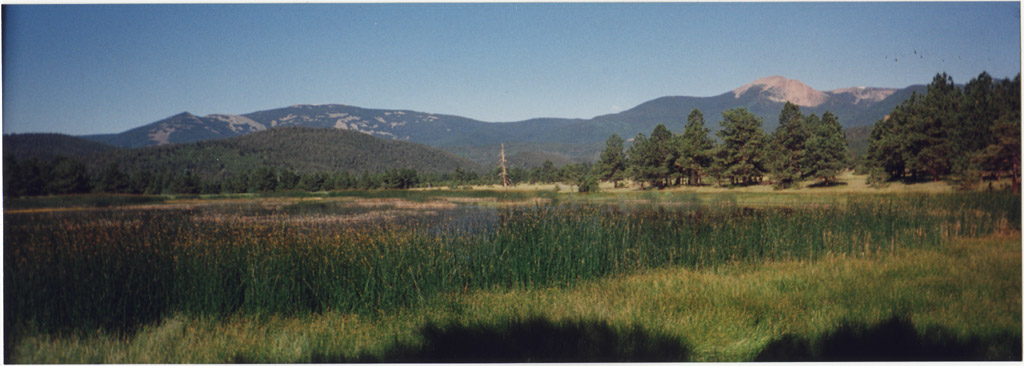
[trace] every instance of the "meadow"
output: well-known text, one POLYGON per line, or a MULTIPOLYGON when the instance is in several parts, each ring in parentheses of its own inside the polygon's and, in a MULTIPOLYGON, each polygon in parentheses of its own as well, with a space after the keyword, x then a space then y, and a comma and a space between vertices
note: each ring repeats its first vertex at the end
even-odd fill
POLYGON ((1021 358, 1020 196, 1006 193, 855 193, 839 190, 813 194, 779 194, 772 192, 617 192, 588 195, 474 190, 350 192, 314 195, 186 197, 63 200, 59 206, 38 201, 10 202, 4 213, 5 361, 19 363, 458 361, 712 361, 857 359, 871 354, 882 360, 927 359, 1009 360, 1021 358))

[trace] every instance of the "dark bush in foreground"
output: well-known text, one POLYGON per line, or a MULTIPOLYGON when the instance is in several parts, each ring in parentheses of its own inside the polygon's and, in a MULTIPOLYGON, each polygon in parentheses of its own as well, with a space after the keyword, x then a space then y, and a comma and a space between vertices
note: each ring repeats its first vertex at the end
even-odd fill
MULTIPOLYGON (((565 321, 557 322, 542 318, 531 318, 502 324, 464 326, 456 324, 448 325, 427 324, 421 331, 424 340, 423 345, 396 344, 379 359, 371 356, 360 357, 359 362, 498 362, 505 363, 538 362, 645 362, 687 361, 689 353, 688 348, 680 340, 667 336, 652 334, 637 326, 616 328, 603 321, 565 321)), ((340 360, 322 355, 316 355, 313 362, 335 362, 340 360)))
POLYGON ((960 361, 1018 361, 1022 360, 1021 335, 1002 334, 984 337, 980 336, 958 337, 945 328, 935 327, 927 329, 923 334, 917 331, 908 319, 894 315, 889 319, 876 325, 846 324, 813 340, 786 335, 769 343, 754 361, 960 361))

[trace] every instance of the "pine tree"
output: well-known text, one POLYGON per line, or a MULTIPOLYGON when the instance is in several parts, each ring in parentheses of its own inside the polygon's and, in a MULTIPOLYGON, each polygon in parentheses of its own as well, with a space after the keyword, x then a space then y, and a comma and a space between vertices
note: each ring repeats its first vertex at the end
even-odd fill
POLYGON ((539 171, 539 180, 544 183, 555 183, 558 178, 558 169, 555 168, 553 163, 549 160, 545 160, 542 164, 539 171))
POLYGON ((670 164, 669 160, 673 146, 673 135, 664 124, 658 124, 652 132, 649 141, 650 146, 648 152, 649 156, 647 162, 651 181, 660 187, 667 186, 670 173, 670 164))
POLYGON ((936 181, 949 172, 953 155, 953 148, 949 136, 957 124, 957 113, 962 100, 961 90, 953 82, 953 78, 943 73, 936 76, 928 87, 927 93, 913 115, 909 118, 907 139, 911 152, 908 161, 908 167, 917 179, 926 174, 930 175, 936 181))
POLYGON ((649 165, 647 162, 649 154, 650 145, 646 137, 643 133, 638 133, 634 138, 632 143, 627 152, 628 165, 627 166, 627 175, 635 182, 639 182, 643 191, 644 185, 650 175, 647 170, 649 165))
MULTIPOLYGON (((771 148, 772 152, 771 169, 776 188, 787 188, 800 181, 806 174, 804 165, 805 145, 810 133, 798 106, 787 101, 780 113, 779 120, 779 126, 771 136, 771 148)), ((818 119, 812 115, 813 119, 818 119)))
POLYGON ((1021 165, 1021 116, 1019 111, 1009 115, 1001 116, 991 128, 993 134, 997 136, 997 141, 976 153, 973 160, 986 171, 995 175, 997 180, 1002 173, 1011 177, 1012 189, 1015 193, 1020 193, 1021 165))
POLYGON ((612 134, 606 142, 606 149, 602 152, 598 166, 598 173, 601 180, 614 182, 617 187, 618 181, 625 178, 626 170, 626 157, 624 151, 624 140, 616 134, 612 134))
POLYGON ((1021 170, 1021 104, 1020 73, 1011 81, 1007 79, 1000 82, 993 92, 998 117, 990 129, 991 134, 995 137, 994 141, 983 149, 976 152, 971 160, 982 170, 997 179, 1004 174, 1010 175, 1013 191, 1020 194, 1021 170))
POLYGON ((869 140, 870 145, 865 160, 871 174, 869 181, 873 183, 894 179, 920 179, 927 176, 935 180, 953 172, 951 178, 964 186, 970 186, 986 173, 991 175, 1014 170, 1012 162, 1015 158, 1008 147, 1014 143, 1012 137, 1007 141, 1005 134, 1019 135, 1019 125, 1020 103, 1019 73, 1015 81, 1005 80, 994 84, 989 75, 983 72, 963 89, 954 84, 952 78, 943 73, 936 75, 924 96, 914 94, 898 106, 884 119, 876 123, 869 140))
POLYGON ((865 159, 869 169, 869 183, 878 184, 893 179, 900 179, 904 177, 907 169, 906 159, 908 154, 907 131, 907 121, 917 102, 918 95, 914 92, 909 99, 905 100, 886 117, 876 122, 869 139, 869 147, 865 159))
MULTIPOLYGON (((994 136, 990 128, 993 122, 999 118, 1000 114, 995 94, 997 85, 988 73, 982 72, 979 76, 967 83, 963 90, 963 103, 959 115, 959 122, 954 124, 949 136, 952 141, 954 153, 954 158, 960 158, 982 149, 995 142, 996 136, 994 136)), ((953 163, 965 163, 964 159, 958 159, 953 163)))
POLYGON ((760 118, 750 113, 744 108, 737 108, 723 112, 722 129, 717 134, 722 141, 715 158, 715 164, 721 176, 728 179, 733 184, 750 184, 760 182, 765 172, 765 154, 766 140, 762 127, 763 123, 760 118))
POLYGON ((628 151, 629 170, 629 176, 641 184, 641 189, 646 182, 653 186, 664 187, 667 183, 669 169, 668 162, 673 136, 663 124, 659 124, 654 129, 649 140, 641 133, 637 135, 628 151))
POLYGON ((825 185, 835 183, 836 177, 849 163, 850 159, 845 136, 841 125, 831 112, 826 111, 820 120, 809 118, 807 125, 811 133, 806 143, 806 154, 804 158, 805 176, 822 180, 825 185))
POLYGON ((700 185, 702 176, 707 174, 707 170, 711 164, 713 156, 714 142, 709 136, 710 130, 706 128, 703 115, 699 109, 694 109, 688 116, 687 123, 677 145, 677 156, 672 162, 682 174, 687 177, 687 185, 700 185))

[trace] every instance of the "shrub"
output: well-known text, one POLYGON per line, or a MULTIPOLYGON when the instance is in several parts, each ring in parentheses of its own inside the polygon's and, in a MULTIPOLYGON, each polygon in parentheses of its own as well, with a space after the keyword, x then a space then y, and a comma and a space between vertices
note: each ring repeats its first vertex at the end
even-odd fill
POLYGON ((578 193, 588 193, 597 192, 600 190, 598 180, 594 176, 590 175, 586 175, 580 178, 578 188, 578 193))

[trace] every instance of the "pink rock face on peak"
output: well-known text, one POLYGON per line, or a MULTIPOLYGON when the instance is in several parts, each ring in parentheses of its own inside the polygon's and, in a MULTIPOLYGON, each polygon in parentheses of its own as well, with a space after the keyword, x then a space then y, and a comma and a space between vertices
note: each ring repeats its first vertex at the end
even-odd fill
POLYGON ((823 92, 814 89, 799 81, 800 80, 790 79, 780 76, 772 76, 758 79, 751 83, 745 85, 732 91, 737 99, 754 87, 761 87, 761 95, 769 100, 776 102, 790 102, 799 106, 808 107, 814 107, 820 105, 829 99, 829 95, 823 92))

